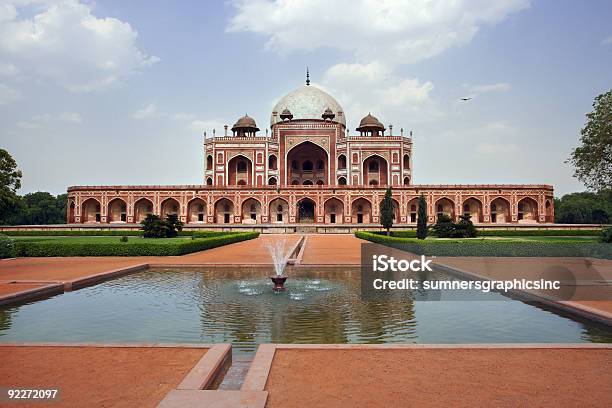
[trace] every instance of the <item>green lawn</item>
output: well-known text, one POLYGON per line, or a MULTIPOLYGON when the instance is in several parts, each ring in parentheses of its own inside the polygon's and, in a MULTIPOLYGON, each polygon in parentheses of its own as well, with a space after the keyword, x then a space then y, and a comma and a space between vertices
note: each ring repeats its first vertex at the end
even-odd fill
POLYGON ((120 237, 107 236, 99 237, 92 236, 70 237, 46 236, 28 237, 13 237, 15 257, 53 257, 76 256, 175 256, 204 250, 250 239, 256 238, 259 234, 255 232, 234 232, 199 238, 184 237, 156 239, 152 238, 128 237, 128 242, 121 242, 120 237))
MULTIPOLYGON (((427 237, 426 240, 431 241, 449 241, 447 240, 468 242, 481 241, 516 242, 527 241, 550 242, 574 242, 578 243, 587 242, 598 242, 599 238, 594 236, 528 236, 506 237, 485 236, 487 237, 465 238, 447 238, 427 237)), ((419 241, 415 238, 404 238, 409 241, 419 241)))
POLYGON ((387 236, 364 231, 360 231, 354 234, 362 239, 414 253, 432 256, 445 256, 532 257, 592 257, 608 259, 612 259, 612 244, 599 243, 597 238, 593 237, 534 236, 508 237, 452 238, 443 238, 429 237, 424 240, 408 237, 387 236))
MULTIPOLYGON (((17 237, 10 237, 16 242, 22 241, 31 242, 41 241, 42 242, 56 242, 76 244, 104 244, 121 242, 119 236, 38 236, 19 236, 17 237)), ((129 244, 150 243, 170 245, 173 245, 180 242, 193 241, 190 237, 165 238, 161 239, 155 238, 144 238, 136 236, 129 236, 127 242, 121 244, 129 244)))

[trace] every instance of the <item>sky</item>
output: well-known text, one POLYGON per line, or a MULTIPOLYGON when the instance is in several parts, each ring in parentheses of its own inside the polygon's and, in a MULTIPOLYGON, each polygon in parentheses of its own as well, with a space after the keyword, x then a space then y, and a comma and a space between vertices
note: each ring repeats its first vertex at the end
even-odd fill
POLYGON ((21 194, 45 190, 60 195, 71 185, 196 184, 203 183, 203 132, 221 134, 224 123, 230 126, 245 113, 255 118, 263 134, 276 100, 304 83, 306 66, 310 68, 312 83, 332 94, 344 108, 351 134, 361 118, 370 112, 385 124, 413 132, 413 181, 417 184, 521 183, 553 184, 556 196, 585 190, 566 161, 578 140, 594 98, 612 87, 612 2, 605 0, 578 1, 572 0, 360 0, 251 0, 247 1, 65 0, 0 0, 0 145, 14 157, 23 173, 21 194))

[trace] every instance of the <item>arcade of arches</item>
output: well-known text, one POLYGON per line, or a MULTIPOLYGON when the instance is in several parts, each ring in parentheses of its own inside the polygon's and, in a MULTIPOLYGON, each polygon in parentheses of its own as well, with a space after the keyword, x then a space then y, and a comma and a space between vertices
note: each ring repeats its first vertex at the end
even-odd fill
MULTIPOLYGON (((105 205, 102 200, 92 197, 84 198, 81 202, 71 197, 68 208, 70 220, 79 223, 140 223, 149 214, 158 214, 163 218, 175 213, 185 224, 293 224, 297 223, 320 224, 375 224, 379 222, 379 206, 384 191, 356 196, 347 196, 325 186, 324 194, 316 198, 308 195, 297 197, 273 190, 266 190, 266 195, 245 196, 236 200, 222 197, 212 200, 204 194, 183 199, 180 194, 159 200, 157 205, 147 197, 133 198, 122 196, 108 198, 105 205)), ((456 221, 461 214, 469 214, 475 224, 498 224, 552 222, 554 217, 551 197, 533 195, 512 199, 505 196, 489 196, 475 195, 463 196, 459 201, 455 195, 438 196, 426 195, 426 211, 429 223, 435 222, 436 218, 444 214, 456 221)), ((394 225, 416 224, 418 215, 419 196, 399 194, 393 189, 394 225)))

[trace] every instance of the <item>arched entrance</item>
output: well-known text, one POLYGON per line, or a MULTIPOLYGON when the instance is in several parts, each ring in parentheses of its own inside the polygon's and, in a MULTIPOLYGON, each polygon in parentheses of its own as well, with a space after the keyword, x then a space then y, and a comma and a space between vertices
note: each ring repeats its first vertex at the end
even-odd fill
POLYGON ((323 148, 311 142, 307 141, 294 146, 288 153, 286 162, 291 164, 287 170, 287 180, 291 180, 292 185, 296 180, 298 185, 310 185, 315 184, 317 180, 323 180, 324 184, 328 184, 328 154, 323 148))
POLYGON ((377 155, 373 155, 364 160, 363 165, 363 177, 364 185, 379 186, 386 186, 388 183, 388 164, 386 160, 382 157, 377 155))
POLYGON ((242 207, 242 224, 254 224, 260 222, 261 210, 261 206, 260 202, 253 198, 249 198, 243 202, 242 207))
POLYGON ((229 200, 225 198, 218 200, 215 206, 215 223, 221 224, 223 223, 228 224, 233 223, 234 207, 233 203, 229 200))
POLYGON ((93 198, 89 198, 83 202, 82 207, 82 223, 98 223, 101 221, 100 208, 100 204, 97 200, 93 198))
POLYGON ((228 185, 252 185, 251 175, 252 171, 252 165, 251 160, 244 156, 238 155, 231 159, 228 164, 228 185))
POLYGON ((189 202, 188 206, 188 210, 187 223, 206 223, 206 204, 203 200, 199 198, 195 198, 189 202))
POLYGON ((371 218, 372 208, 371 203, 367 200, 363 198, 359 198, 354 201, 351 206, 352 219, 352 223, 362 224, 366 224, 371 223, 371 218))
POLYGON ((271 201, 269 206, 270 222, 273 223, 284 223, 288 222, 288 214, 289 206, 286 200, 278 198, 271 201))
POLYGON ((117 223, 121 222, 125 223, 127 220, 127 206, 124 200, 116 198, 109 202, 108 207, 107 221, 110 223, 117 223))
POLYGON ((148 215, 153 213, 153 203, 149 200, 145 198, 141 198, 135 202, 134 207, 134 222, 138 223, 142 222, 146 217, 148 215))
POLYGON ((332 224, 342 224, 344 216, 343 207, 343 202, 336 198, 331 198, 324 203, 324 211, 325 223, 332 224))
POLYGON ((491 223, 508 223, 511 221, 510 214, 510 203, 506 200, 500 197, 493 199, 490 205, 491 223))
POLYGON ((407 206, 408 212, 408 217, 409 223, 416 223, 418 218, 418 212, 419 198, 414 198, 409 201, 407 206))
POLYGON ((533 199, 529 197, 525 197, 518 202, 518 219, 519 223, 533 223, 537 222, 538 218, 538 206, 537 202, 533 199))
POLYGON ((304 198, 297 203, 297 223, 315 223, 315 215, 316 205, 314 201, 308 198, 304 198))
POLYGON ((68 223, 70 224, 75 222, 75 206, 76 208, 74 201, 70 201, 70 203, 68 211, 68 223))
POLYGON ((463 202, 462 211, 463 215, 470 214, 472 223, 480 223, 484 222, 483 217, 482 205, 481 201, 473 197, 471 197, 463 202))
POLYGON ((166 219, 168 215, 174 215, 179 216, 180 209, 180 205, 178 201, 172 198, 167 198, 169 199, 164 200, 161 205, 161 213, 160 215, 162 219, 166 219))
POLYGON ((444 214, 451 218, 451 220, 455 220, 454 202, 448 198, 444 197, 436 201, 435 208, 437 218, 444 214))

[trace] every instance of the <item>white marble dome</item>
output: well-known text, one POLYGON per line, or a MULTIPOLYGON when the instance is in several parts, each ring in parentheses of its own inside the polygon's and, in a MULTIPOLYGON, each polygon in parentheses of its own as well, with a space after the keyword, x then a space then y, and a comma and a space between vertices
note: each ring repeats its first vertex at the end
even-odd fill
POLYGON ((305 85, 289 93, 280 99, 273 109, 270 121, 271 126, 278 122, 282 122, 280 115, 285 108, 289 110, 293 116, 293 120, 306 119, 315 119, 322 120, 322 115, 327 108, 330 108, 335 115, 334 121, 346 126, 346 121, 343 108, 340 105, 332 96, 316 87, 311 85, 305 85))

